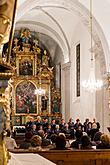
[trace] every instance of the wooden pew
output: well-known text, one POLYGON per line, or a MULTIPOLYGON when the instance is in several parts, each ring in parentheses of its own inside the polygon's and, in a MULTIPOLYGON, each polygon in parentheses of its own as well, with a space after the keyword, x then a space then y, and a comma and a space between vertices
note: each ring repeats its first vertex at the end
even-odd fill
POLYGON ((23 150, 17 149, 19 150, 15 150, 11 152, 18 153, 26 153, 26 152, 28 153, 33 152, 31 153, 36 153, 53 162, 57 164, 58 165, 110 165, 110 150, 53 150, 43 151, 27 150, 23 150))

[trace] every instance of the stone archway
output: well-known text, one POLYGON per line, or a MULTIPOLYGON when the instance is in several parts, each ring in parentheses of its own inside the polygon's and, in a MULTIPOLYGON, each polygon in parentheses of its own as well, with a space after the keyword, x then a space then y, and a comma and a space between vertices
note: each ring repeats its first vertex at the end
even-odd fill
MULTIPOLYGON (((78 15, 83 23, 88 29, 89 25, 89 13, 87 9, 79 2, 76 0, 53 0, 55 1, 48 0, 42 1, 44 0, 38 0, 40 1, 32 0, 34 1, 29 0, 27 3, 27 1, 19 8, 18 12, 17 21, 27 12, 36 6, 37 8, 48 6, 53 7, 57 7, 55 6, 61 7, 66 10, 76 13, 76 15, 78 15)), ((97 48, 98 52, 95 53, 98 55, 99 55, 100 61, 103 65, 103 71, 101 71, 105 74, 108 69, 108 64, 105 57, 105 52, 107 57, 108 56, 109 58, 109 49, 105 38, 100 26, 99 25, 95 19, 93 20, 94 22, 94 38, 95 46, 94 50, 96 51, 97 48), (97 32, 96 28, 97 29, 98 27, 98 32, 97 32), (99 32, 100 34, 97 33, 99 32)), ((65 54, 64 55, 65 57, 65 54)))

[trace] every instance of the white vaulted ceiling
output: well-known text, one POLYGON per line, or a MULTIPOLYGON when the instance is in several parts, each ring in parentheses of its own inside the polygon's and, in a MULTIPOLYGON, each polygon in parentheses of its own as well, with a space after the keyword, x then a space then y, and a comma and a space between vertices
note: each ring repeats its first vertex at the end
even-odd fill
MULTIPOLYGON (((56 44, 58 44, 61 49, 64 57, 64 62, 68 62, 69 60, 69 56, 71 47, 73 40, 73 35, 77 24, 83 20, 85 19, 87 21, 89 13, 88 14, 89 4, 90 0, 37 0, 18 0, 18 10, 16 20, 16 24, 15 28, 26 27, 30 28, 30 29, 44 34, 49 36, 53 39, 56 44)), ((106 67, 108 71, 109 69, 110 57, 109 58, 110 36, 110 24, 109 18, 110 16, 110 1, 108 0, 92 0, 93 4, 93 14, 95 18, 96 24, 95 31, 100 39, 100 40, 104 46, 103 48, 106 55, 105 59, 106 61, 106 67)), ((53 57, 54 55, 56 53, 53 53, 53 57)))

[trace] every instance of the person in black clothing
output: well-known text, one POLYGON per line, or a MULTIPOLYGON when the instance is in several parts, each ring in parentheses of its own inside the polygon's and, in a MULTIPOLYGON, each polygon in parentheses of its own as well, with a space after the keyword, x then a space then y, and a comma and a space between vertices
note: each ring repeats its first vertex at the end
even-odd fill
POLYGON ((92 149, 92 145, 90 139, 88 135, 84 135, 83 137, 82 135, 81 142, 81 149, 92 149))
POLYGON ((33 123, 37 126, 36 127, 37 132, 40 128, 41 125, 42 127, 41 118, 40 116, 37 116, 37 118, 35 122, 33 123))
POLYGON ((29 117, 28 120, 29 120, 26 124, 25 126, 26 130, 26 132, 31 131, 33 124, 34 124, 33 117, 29 117))
POLYGON ((95 121, 97 120, 94 118, 93 119, 92 125, 95 123, 97 127, 96 126, 97 130, 98 132, 100 128, 100 123, 95 121))
POLYGON ((31 132, 33 135, 37 135, 36 125, 34 124, 33 123, 31 132))
POLYGON ((87 133, 89 125, 89 119, 87 118, 84 123, 83 125, 84 129, 84 133, 85 131, 87 133))
POLYGON ((68 127, 71 131, 71 138, 74 138, 74 121, 73 123, 72 118, 70 118, 68 123, 68 127))
POLYGON ((59 125, 56 125, 56 128, 54 132, 57 136, 60 132, 61 134, 61 130, 59 129, 59 125))
POLYGON ((81 139, 83 135, 82 131, 80 130, 76 130, 75 136, 76 138, 76 140, 72 142, 70 147, 75 149, 79 149, 79 147, 81 144, 81 139))
POLYGON ((64 134, 60 133, 62 134, 60 134, 57 136, 55 141, 56 147, 52 149, 59 150, 63 150, 68 149, 64 146, 66 146, 66 136, 65 138, 64 134))
POLYGON ((99 131, 95 133, 93 140, 93 143, 94 141, 97 146, 100 142, 101 144, 101 138, 102 132, 99 131))
POLYGON ((90 132, 91 140, 92 141, 93 141, 94 135, 97 134, 95 133, 99 131, 100 127, 100 125, 98 121, 97 123, 95 118, 94 118, 92 123, 92 127, 90 132))
POLYGON ((63 131, 63 132, 68 140, 69 139, 71 138, 71 130, 69 128, 68 124, 66 122, 64 130, 63 131))
POLYGON ((22 149, 29 149, 30 146, 31 148, 31 140, 32 136, 33 136, 31 132, 27 132, 25 135, 25 140, 21 143, 19 148, 22 149))
POLYGON ((54 134, 54 130, 51 129, 51 125, 48 125, 48 129, 46 131, 47 139, 50 139, 52 134, 54 134))
POLYGON ((61 119, 61 124, 60 122, 59 128, 61 131, 62 132, 64 130, 65 126, 65 120, 63 119, 61 119))
POLYGON ((52 119, 51 125, 51 129, 54 131, 55 131, 56 125, 55 121, 56 123, 55 119, 52 119))
POLYGON ((48 124, 48 119, 46 118, 44 118, 42 124, 44 132, 46 133, 46 132, 48 128, 49 122, 48 124))
POLYGON ((80 124, 80 119, 77 119, 75 124, 74 125, 74 129, 77 130, 82 130, 82 126, 83 127, 81 123, 80 124))
POLYGON ((68 123, 69 129, 74 129, 74 121, 73 123, 72 118, 70 118, 68 123))
POLYGON ((91 138, 91 134, 92 124, 90 121, 88 124, 87 133, 90 138, 91 138))

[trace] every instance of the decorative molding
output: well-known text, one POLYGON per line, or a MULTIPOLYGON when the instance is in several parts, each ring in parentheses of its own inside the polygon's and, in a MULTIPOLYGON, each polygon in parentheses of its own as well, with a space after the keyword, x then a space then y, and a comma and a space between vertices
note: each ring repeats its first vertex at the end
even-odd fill
POLYGON ((70 62, 66 63, 65 63, 61 65, 62 70, 66 71, 69 70, 70 70, 71 64, 70 62))

